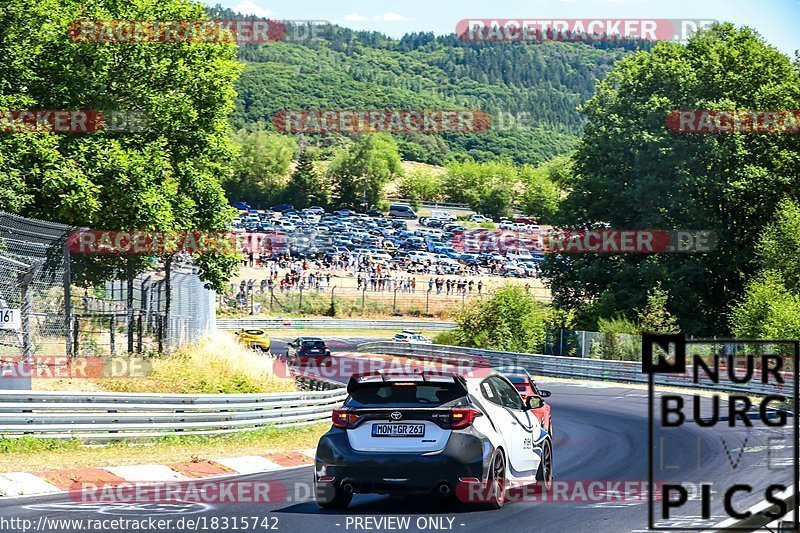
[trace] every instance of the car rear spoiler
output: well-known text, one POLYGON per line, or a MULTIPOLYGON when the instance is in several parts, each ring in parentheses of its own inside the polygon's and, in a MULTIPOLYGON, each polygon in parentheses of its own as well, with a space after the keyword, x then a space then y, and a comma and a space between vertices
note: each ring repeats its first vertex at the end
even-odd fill
POLYGON ((363 385, 367 385, 377 383, 386 383, 390 384, 403 382, 408 383, 460 383, 466 390, 466 383, 463 377, 457 374, 450 372, 440 372, 422 371, 424 372, 402 373, 370 372, 371 373, 353 374, 350 378, 347 385, 347 391, 349 395, 356 389, 363 385))

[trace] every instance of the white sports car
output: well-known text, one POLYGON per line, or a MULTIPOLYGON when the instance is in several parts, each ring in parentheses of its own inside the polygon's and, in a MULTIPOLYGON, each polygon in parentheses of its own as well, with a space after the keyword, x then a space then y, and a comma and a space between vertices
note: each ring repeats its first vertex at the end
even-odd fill
POLYGON ((411 373, 383 372, 351 376, 347 388, 349 395, 342 407, 333 412, 333 427, 320 439, 316 453, 315 480, 317 503, 324 508, 346 508, 355 493, 430 493, 445 497, 451 496, 465 485, 477 484, 494 488, 483 502, 491 508, 500 508, 505 503, 507 487, 529 484, 535 480, 548 492, 553 485, 552 440, 513 385, 501 374, 492 371, 479 377, 465 377, 452 373, 411 373))

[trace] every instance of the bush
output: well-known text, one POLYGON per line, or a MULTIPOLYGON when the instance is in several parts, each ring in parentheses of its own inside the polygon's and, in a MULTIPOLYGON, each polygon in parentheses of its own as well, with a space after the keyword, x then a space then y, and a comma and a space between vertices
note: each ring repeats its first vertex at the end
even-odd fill
POLYGON ((458 326, 455 333, 459 345, 489 349, 523 352, 542 352, 545 339, 545 328, 549 314, 549 307, 539 302, 522 287, 516 284, 506 284, 498 289, 490 298, 473 302, 465 307, 457 316, 458 326))
POLYGON ((454 346, 458 346, 458 336, 455 331, 443 331, 434 336, 433 341, 434 345, 435 344, 454 346))
POLYGON ((786 338, 788 339, 800 337, 800 296, 792 293, 786 286, 783 276, 779 273, 768 269, 749 283, 744 296, 734 307, 730 316, 732 329, 736 337, 768 339, 786 338))

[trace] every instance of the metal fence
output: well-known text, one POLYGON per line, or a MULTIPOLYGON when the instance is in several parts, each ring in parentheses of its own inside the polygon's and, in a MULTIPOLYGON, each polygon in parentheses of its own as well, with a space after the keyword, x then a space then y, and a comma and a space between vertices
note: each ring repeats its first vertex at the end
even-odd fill
MULTIPOLYGON (((345 283, 355 284, 355 280, 351 279, 332 279, 330 286, 323 282, 320 287, 300 286, 289 288, 267 286, 267 280, 248 279, 235 286, 226 295, 218 295, 218 307, 222 316, 273 314, 296 314, 351 317, 366 316, 419 316, 445 318, 453 316, 454 312, 465 305, 490 296, 491 292, 485 288, 479 291, 476 279, 471 286, 463 291, 429 288, 427 282, 418 281, 414 291, 404 286, 391 287, 380 290, 358 289, 345 283)), ((528 290, 540 301, 549 301, 549 292, 543 287, 535 286, 528 290)))
MULTIPOLYGON (((461 368, 502 367, 523 367, 534 375, 573 379, 633 383, 648 383, 648 375, 642 372, 642 362, 583 358, 509 352, 439 345, 411 345, 400 343, 379 341, 360 344, 357 351, 399 356, 457 365, 461 368)), ((727 383, 714 383, 709 380, 704 380, 700 383, 693 383, 688 375, 668 375, 660 374, 655 377, 655 383, 662 386, 688 387, 725 392, 745 392, 752 395, 781 394, 784 390, 789 391, 793 385, 788 374, 785 378, 786 383, 778 386, 772 384, 750 383, 743 387, 733 388, 727 383)))
POLYGON ((199 277, 199 270, 190 264, 177 263, 171 266, 168 279, 165 269, 139 276, 134 279, 130 309, 127 282, 120 280, 106 282, 104 286, 104 298, 91 298, 81 303, 90 321, 96 322, 95 318, 101 315, 105 320, 98 332, 108 331, 108 352, 113 354, 121 349, 130 352, 154 351, 165 352, 210 336, 216 328, 216 310, 215 293, 205 288, 199 277), (167 300, 171 305, 167 314, 167 300), (120 340, 127 343, 121 345, 120 340), (132 327, 133 335, 129 334, 132 327))
POLYGON ((551 355, 631 361, 641 360, 641 336, 635 335, 576 330, 558 329, 546 329, 545 334, 545 339, 542 352, 546 355, 551 355))
POLYGON ((217 319, 217 328, 225 330, 237 330, 245 328, 258 328, 274 330, 287 329, 374 329, 383 330, 387 329, 400 331, 404 329, 434 331, 446 331, 452 329, 457 325, 453 322, 398 320, 333 319, 279 318, 243 318, 241 319, 217 319))
POLYGON ((216 395, 138 394, 63 392, 30 392, 0 391, 0 438, 14 438, 26 436, 63 439, 74 438, 95 442, 161 437, 169 435, 208 435, 254 431, 266 426, 293 426, 311 424, 330 418, 331 410, 343 401, 347 393, 343 387, 330 390, 291 393, 216 395))
MULTIPOLYGON (((153 262, 149 271, 124 282, 115 282, 92 286, 80 281, 74 272, 77 259, 68 252, 67 239, 76 227, 16 215, 0 211, 0 362, 6 364, 43 356, 105 355, 121 352, 167 351, 207 336, 215 327, 215 294, 204 289, 190 260, 176 257, 160 262, 153 262), (134 287, 128 295, 127 286, 134 287)), ((4 379, 0 374, 0 389, 30 389, 30 379, 4 379)))

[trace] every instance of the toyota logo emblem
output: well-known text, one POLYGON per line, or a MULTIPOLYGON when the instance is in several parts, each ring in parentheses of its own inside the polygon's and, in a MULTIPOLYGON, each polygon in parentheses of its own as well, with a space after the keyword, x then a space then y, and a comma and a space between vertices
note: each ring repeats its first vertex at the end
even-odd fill
POLYGON ((402 413, 398 411, 395 411, 390 414, 390 418, 393 420, 400 420, 402 417, 402 413))

